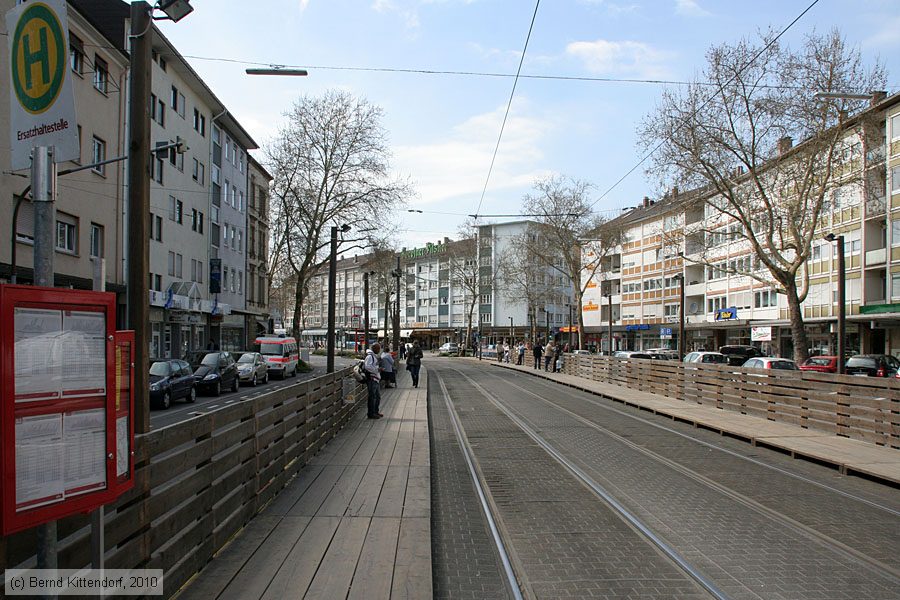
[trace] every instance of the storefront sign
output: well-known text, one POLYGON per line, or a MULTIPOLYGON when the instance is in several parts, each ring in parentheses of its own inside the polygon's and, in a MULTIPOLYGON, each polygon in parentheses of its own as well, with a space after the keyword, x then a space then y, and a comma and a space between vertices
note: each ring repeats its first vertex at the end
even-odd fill
POLYGON ((728 308, 720 309, 716 310, 715 315, 715 321, 726 320, 734 320, 738 319, 738 313, 736 307, 730 307, 728 308))
POLYGON ((423 248, 417 248, 405 251, 403 255, 404 259, 411 260, 422 257, 445 252, 447 248, 447 245, 441 244, 435 244, 429 243, 423 248))
POLYGON ((757 327, 751 327, 751 341, 755 342, 759 341, 760 342, 766 341, 768 342, 772 341, 772 326, 759 326, 757 327))
POLYGON ((626 325, 626 331, 641 331, 650 329, 650 324, 638 324, 634 325, 626 325))
POLYGON ((583 305, 583 311, 595 311, 599 310, 599 306, 595 303, 591 301, 588 301, 587 303, 583 305))
POLYGON ((665 327, 661 327, 660 330, 660 338, 663 339, 671 339, 673 334, 672 328, 665 327))

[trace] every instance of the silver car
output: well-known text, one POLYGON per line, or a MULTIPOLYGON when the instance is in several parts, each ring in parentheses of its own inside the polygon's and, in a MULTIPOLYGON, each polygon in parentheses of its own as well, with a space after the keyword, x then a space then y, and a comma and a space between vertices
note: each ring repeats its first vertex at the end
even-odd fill
POLYGON ((260 353, 254 352, 246 352, 241 354, 237 360, 238 375, 240 383, 248 383, 253 386, 257 386, 259 382, 268 383, 268 369, 266 361, 260 353))

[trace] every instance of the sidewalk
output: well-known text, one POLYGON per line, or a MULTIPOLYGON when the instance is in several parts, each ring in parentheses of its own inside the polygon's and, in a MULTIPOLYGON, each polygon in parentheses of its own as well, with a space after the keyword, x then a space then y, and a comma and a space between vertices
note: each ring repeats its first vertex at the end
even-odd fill
POLYGON ((204 569, 175 596, 180 600, 223 598, 247 599, 314 598, 428 598, 432 597, 430 519, 430 450, 426 400, 427 376, 423 368, 419 388, 412 388, 408 374, 401 372, 396 389, 382 390, 382 419, 368 421, 364 404, 355 414, 349 425, 298 473, 297 477, 208 563, 204 569))
POLYGON ((499 363, 495 360, 485 363, 530 374, 581 390, 695 425, 747 440, 754 445, 766 446, 788 452, 792 456, 809 458, 834 465, 844 474, 857 473, 892 483, 900 483, 900 451, 819 431, 701 405, 687 403, 681 400, 561 373, 553 373, 513 364, 499 363))

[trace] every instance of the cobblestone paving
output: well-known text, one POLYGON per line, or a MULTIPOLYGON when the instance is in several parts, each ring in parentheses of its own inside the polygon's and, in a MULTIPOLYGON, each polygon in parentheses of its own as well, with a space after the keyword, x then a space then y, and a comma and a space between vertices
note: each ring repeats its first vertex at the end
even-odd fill
POLYGON ((441 392, 433 377, 429 377, 429 424, 431 436, 432 529, 432 577, 434 599, 502 599, 509 598, 501 565, 461 450, 457 442, 441 392))
MULTIPOLYGON (((432 366, 430 382, 436 386, 436 375, 443 376, 509 537, 511 551, 531 593, 538 598, 668 598, 695 599, 710 597, 698 585, 611 510, 597 500, 596 496, 535 444, 501 412, 485 401, 469 383, 441 364, 432 366)), ((433 465, 441 461, 435 457, 443 442, 438 437, 439 423, 432 422, 432 432, 436 451, 433 455, 433 465)), ((434 416, 442 401, 437 388, 431 388, 430 407, 434 416)), ((438 503, 445 502, 446 489, 434 494, 438 503)), ((434 516, 440 515, 440 508, 435 506, 434 516)))
MULTIPOLYGON (((576 459, 597 480, 734 598, 900 598, 900 519, 891 513, 716 450, 599 407, 605 400, 537 379, 495 369, 487 376, 479 370, 463 369, 519 415, 524 416, 542 436, 566 455, 576 459), (641 452, 512 386, 511 382, 545 398, 737 494, 730 495, 641 452), (829 536, 870 560, 863 560, 820 538, 829 536), (779 518, 752 508, 754 502, 788 518, 779 518), (789 518, 814 531, 792 526, 789 518)), ((893 508, 898 504, 896 490, 868 482, 847 485, 823 467, 787 460, 777 454, 744 444, 740 451, 809 477, 893 508)), ((741 444, 716 436, 707 436, 717 444, 741 444)), ((671 420, 658 419, 668 427, 677 428, 671 420)), ((690 435, 707 434, 687 426, 690 435)))

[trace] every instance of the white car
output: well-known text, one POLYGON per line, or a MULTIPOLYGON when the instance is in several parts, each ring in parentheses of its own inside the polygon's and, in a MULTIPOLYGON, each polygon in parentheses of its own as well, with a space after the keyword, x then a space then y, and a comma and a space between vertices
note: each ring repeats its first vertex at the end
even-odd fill
POLYGON ((448 342, 439 347, 438 351, 444 353, 444 352, 449 353, 457 353, 459 350, 458 344, 454 343, 450 343, 448 342))
POLYGON ((579 350, 575 350, 571 353, 577 355, 590 355, 590 352, 587 350, 580 349, 579 350))

